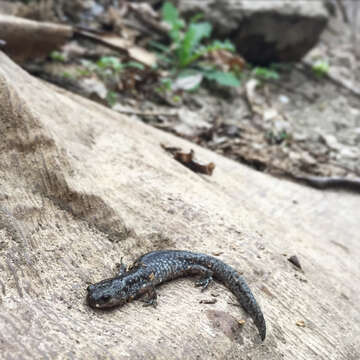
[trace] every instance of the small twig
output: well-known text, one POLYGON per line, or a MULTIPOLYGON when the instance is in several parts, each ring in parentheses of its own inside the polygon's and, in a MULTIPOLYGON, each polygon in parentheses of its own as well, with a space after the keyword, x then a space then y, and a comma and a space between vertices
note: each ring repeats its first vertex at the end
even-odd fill
POLYGON ((116 41, 111 41, 111 37, 102 36, 86 31, 84 31, 79 28, 75 28, 73 34, 73 39, 85 39, 117 51, 125 55, 129 58, 137 62, 142 63, 145 67, 150 68, 156 63, 156 59, 155 55, 142 48, 135 45, 130 45, 125 41, 121 38, 116 38, 116 41))
POLYGON ((360 192, 360 179, 351 179, 336 177, 325 177, 305 176, 301 176, 291 175, 294 179, 305 183, 313 187, 320 189, 327 189, 329 188, 345 190, 349 191, 360 192))
POLYGON ((111 44, 108 42, 97 36, 91 32, 85 31, 78 28, 74 30, 74 38, 77 39, 75 38, 85 39, 104 46, 110 48, 110 49, 118 51, 126 55, 128 55, 128 51, 125 49, 121 48, 118 46, 111 44))
POLYGON ((123 25, 124 25, 128 27, 138 31, 143 34, 147 34, 148 35, 153 33, 149 30, 149 29, 144 26, 140 24, 135 23, 133 20, 129 19, 123 19, 122 21, 123 25))
POLYGON ((85 26, 76 26, 76 28, 78 31, 82 31, 93 34, 101 35, 106 34, 106 32, 102 30, 100 30, 93 28, 85 26))
POLYGON ((142 116, 159 116, 176 117, 178 116, 178 112, 158 112, 140 111, 134 110, 120 109, 114 108, 113 110, 117 111, 117 112, 126 114, 142 116))

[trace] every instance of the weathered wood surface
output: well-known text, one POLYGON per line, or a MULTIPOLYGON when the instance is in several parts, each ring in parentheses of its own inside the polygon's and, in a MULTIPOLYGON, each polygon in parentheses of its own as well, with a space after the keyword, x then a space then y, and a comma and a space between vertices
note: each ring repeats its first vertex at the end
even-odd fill
POLYGON ((83 99, 32 78, 0 53, 0 357, 6 359, 55 358, 164 359, 360 359, 360 223, 359 219, 360 197, 354 194, 318 191, 267 176, 83 99), (148 250, 174 248, 214 253, 243 273, 263 309, 268 327, 268 335, 265 343, 260 343, 256 330, 249 319, 242 328, 237 321, 247 317, 241 308, 231 305, 235 300, 223 286, 215 283, 208 292, 200 293, 190 279, 180 279, 159 288, 159 304, 157 309, 143 307, 141 302, 135 302, 110 312, 96 312, 85 305, 86 285, 112 275, 121 256, 127 263, 148 250), (199 176, 176 162, 160 146, 160 142, 195 150, 196 155, 204 162, 213 161, 217 166, 212 177, 199 176), (305 273, 298 271, 286 259, 297 254, 305 273), (199 304, 200 300, 212 298, 212 292, 218 295, 216 304, 199 304), (304 321, 305 327, 296 326, 297 321, 304 321))

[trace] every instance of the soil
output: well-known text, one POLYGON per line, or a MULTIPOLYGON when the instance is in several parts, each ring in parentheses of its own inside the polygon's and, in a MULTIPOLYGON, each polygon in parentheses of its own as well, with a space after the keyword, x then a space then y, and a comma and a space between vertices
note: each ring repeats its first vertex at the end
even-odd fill
MULTIPOLYGON (((293 177, 311 175, 333 177, 360 178, 360 89, 358 85, 360 77, 360 67, 357 60, 356 40, 349 24, 345 22, 339 13, 337 17, 332 17, 318 44, 300 64, 284 65, 276 69, 280 76, 278 80, 254 82, 251 71, 245 71, 241 87, 236 89, 221 88, 212 86, 200 89, 195 93, 181 93, 181 104, 157 98, 146 88, 134 88, 126 93, 126 86, 122 85, 116 101, 110 102, 106 96, 106 89, 99 79, 65 78, 62 74, 73 75, 73 64, 55 64, 50 60, 40 64, 42 77, 57 84, 130 115, 151 125, 176 134, 228 157, 249 165, 258 170, 281 176, 293 177), (314 73, 312 65, 318 60, 328 61, 330 70, 321 78, 314 73)), ((87 50, 87 55, 96 58, 105 48, 93 47, 87 50)), ((26 69, 38 76, 40 71, 34 70, 33 64, 28 64, 26 69)), ((79 55, 76 61, 81 62, 82 51, 78 51, 79 55)), ((74 43, 69 46, 76 50, 78 43, 74 43)), ((130 80, 137 76, 130 73, 130 80)))
MULTIPOLYGON (((195 100, 193 95, 185 97, 186 113, 180 108, 178 121, 174 123, 173 118, 159 124, 157 119, 150 122, 148 117, 144 120, 162 128, 183 136, 226 156, 236 159, 257 169, 279 175, 312 175, 355 178, 360 176, 360 89, 359 85, 360 68, 356 59, 354 41, 349 25, 338 19, 332 19, 319 44, 307 56, 302 63, 279 68, 280 80, 260 82, 254 92, 256 111, 251 107, 246 95, 246 89, 251 77, 245 80, 241 89, 220 94, 213 91, 203 90, 198 92, 195 100), (330 64, 329 71, 324 77, 317 77, 310 66, 319 59, 326 60, 330 64)), ((148 106, 141 104, 143 110, 148 106)))

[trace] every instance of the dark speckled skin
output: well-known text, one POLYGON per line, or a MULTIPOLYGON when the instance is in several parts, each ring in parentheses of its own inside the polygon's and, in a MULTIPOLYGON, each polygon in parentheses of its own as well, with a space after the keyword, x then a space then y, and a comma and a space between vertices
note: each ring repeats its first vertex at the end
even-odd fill
POLYGON ((205 288, 213 278, 224 284, 236 296, 240 303, 252 318, 258 329, 261 339, 264 340, 266 335, 266 325, 262 312, 245 280, 238 273, 235 269, 216 258, 205 254, 174 250, 164 250, 160 251, 154 251, 141 256, 127 271, 123 268, 119 276, 111 279, 107 279, 88 287, 88 303, 91 307, 102 308, 120 305, 139 297, 147 292, 148 296, 147 304, 156 305, 156 297, 155 286, 164 282, 180 277, 193 274, 201 274, 201 278, 196 284, 205 288))

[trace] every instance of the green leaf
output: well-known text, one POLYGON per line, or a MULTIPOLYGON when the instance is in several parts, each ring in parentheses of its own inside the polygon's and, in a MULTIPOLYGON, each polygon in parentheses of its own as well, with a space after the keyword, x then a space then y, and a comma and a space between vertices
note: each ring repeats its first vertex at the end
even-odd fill
POLYGON ((316 76, 321 77, 322 77, 328 73, 329 71, 330 66, 328 62, 325 60, 318 60, 313 64, 312 69, 316 76))
POLYGON ((109 91, 106 96, 106 100, 108 104, 109 107, 113 107, 116 103, 118 97, 116 92, 112 91, 109 91))
POLYGON ((110 56, 102 56, 96 63, 96 65, 101 69, 109 68, 114 70, 116 71, 120 71, 123 67, 123 66, 118 58, 110 56))
POLYGON ((187 60, 187 64, 191 64, 202 56, 203 56, 212 51, 217 50, 226 50, 231 52, 235 52, 235 48, 233 44, 228 40, 224 41, 226 42, 220 42, 222 41, 215 40, 213 43, 207 46, 201 46, 197 48, 191 56, 187 60))
POLYGON ((163 44, 156 41, 149 41, 149 46, 164 53, 169 51, 169 46, 167 46, 163 44))
POLYGON ((180 41, 180 29, 182 29, 185 25, 184 21, 179 17, 178 10, 175 8, 173 4, 169 2, 165 2, 162 8, 162 16, 163 20, 171 26, 171 31, 170 29, 169 35, 172 40, 177 43, 180 41))
POLYGON ((161 83, 164 87, 167 90, 171 90, 172 85, 173 81, 169 78, 163 78, 162 80, 161 78, 161 83))
POLYGON ((73 79, 74 77, 71 73, 67 72, 63 72, 63 77, 67 79, 73 79))
POLYGON ((217 82, 220 85, 227 86, 236 87, 240 85, 240 81, 239 80, 234 74, 230 72, 216 71, 208 71, 210 72, 205 72, 204 75, 208 80, 212 80, 217 82))
POLYGON ((138 62, 134 61, 130 61, 125 64, 124 63, 124 67, 129 67, 136 68, 140 70, 144 70, 145 68, 146 67, 142 64, 138 62))
POLYGON ((203 39, 210 36, 212 29, 211 23, 206 22, 196 23, 191 24, 186 32, 183 40, 178 51, 178 55, 179 61, 181 67, 187 66, 191 62, 191 58, 196 48, 203 39))
POLYGON ((162 8, 162 16, 163 20, 169 24, 173 27, 178 23, 179 19, 179 15, 177 10, 172 3, 168 2, 165 2, 162 8))
POLYGON ((66 60, 65 55, 60 52, 56 51, 52 51, 50 54, 50 58, 55 61, 61 62, 65 62, 66 60))
POLYGON ((235 52, 235 47, 231 42, 230 40, 221 41, 217 40, 214 40, 211 44, 206 47, 208 52, 210 51, 219 50, 226 50, 231 52, 235 52))
POLYGON ((192 23, 196 23, 200 20, 204 18, 204 14, 202 13, 198 13, 191 17, 189 22, 190 24, 192 23))
POLYGON ((278 72, 269 68, 260 67, 256 67, 252 70, 252 74, 256 77, 261 79, 270 80, 278 80, 279 78, 280 77, 278 72))

